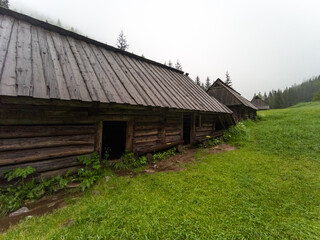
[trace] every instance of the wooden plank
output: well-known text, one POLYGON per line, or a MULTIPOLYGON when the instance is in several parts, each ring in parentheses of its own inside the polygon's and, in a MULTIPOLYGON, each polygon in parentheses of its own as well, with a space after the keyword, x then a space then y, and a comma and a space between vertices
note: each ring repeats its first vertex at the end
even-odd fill
POLYGON ((122 54, 120 54, 112 53, 113 56, 115 60, 118 64, 119 66, 126 75, 132 85, 139 95, 143 100, 145 104, 143 105, 156 106, 153 100, 149 95, 153 93, 151 92, 150 92, 148 88, 145 84, 141 82, 139 76, 136 75, 132 68, 126 61, 126 60, 122 54))
POLYGON ((89 61, 94 71, 96 76, 101 84, 102 88, 103 88, 107 98, 110 102, 119 103, 123 103, 117 92, 114 88, 108 77, 103 69, 101 65, 101 63, 96 57, 92 49, 92 48, 96 46, 92 46, 84 42, 82 43, 83 47, 87 55, 89 61))
POLYGON ((24 22, 19 22, 18 29, 17 52, 17 60, 16 58, 17 64, 16 68, 17 80, 16 84, 18 88, 17 93, 18 95, 27 96, 33 96, 32 70, 31 61, 31 30, 30 25, 24 22))
POLYGON ((188 96, 192 93, 188 92, 184 92, 184 85, 186 84, 178 82, 178 79, 166 74, 166 73, 171 71, 167 70, 164 70, 164 69, 157 66, 154 66, 150 64, 150 67, 154 72, 166 85, 166 90, 174 97, 176 102, 179 107, 179 108, 186 109, 196 109, 194 104, 193 101, 187 101, 187 99, 191 96, 188 96))
POLYGON ((111 67, 115 73, 118 77, 118 81, 120 81, 124 87, 125 87, 132 98, 136 103, 136 104, 143 105, 147 105, 143 99, 132 84, 131 82, 121 68, 114 58, 115 54, 111 51, 108 51, 104 49, 102 49, 102 51, 105 57, 109 63, 111 67))
POLYGON ((77 166, 75 167, 65 168, 57 170, 45 172, 40 174, 40 178, 48 179, 58 175, 64 176, 65 175, 68 173, 72 174, 71 175, 76 173, 80 167, 81 166, 77 166))
POLYGON ((131 70, 132 74, 134 74, 135 78, 141 82, 142 88, 144 88, 155 104, 157 106, 165 107, 158 97, 159 94, 157 90, 151 80, 152 79, 148 79, 144 74, 135 64, 133 59, 127 56, 123 56, 126 61, 128 69, 131 70))
POLYGON ((91 153, 95 150, 93 145, 87 145, 83 146, 81 145, 79 146, 68 146, 48 148, 22 150, 18 151, 0 152, 0 166, 28 162, 32 162, 36 161, 69 156, 87 154, 91 153))
POLYGON ((99 48, 95 46, 92 46, 92 49, 97 59, 105 73, 107 77, 110 84, 109 84, 117 93, 119 97, 118 102, 119 103, 123 103, 136 104, 134 100, 132 98, 129 93, 126 89, 121 83, 106 59, 102 52, 104 50, 101 48, 99 48))
POLYGON ((162 101, 164 106, 166 106, 176 108, 181 108, 181 106, 177 101, 174 96, 174 93, 170 92, 167 87, 165 82, 153 71, 150 66, 145 63, 140 61, 136 61, 137 66, 146 74, 148 75, 151 80, 151 81, 155 82, 155 87, 156 85, 159 92, 159 95, 162 95, 161 101, 162 101))
POLYGON ((65 125, 61 126, 57 125, 56 126, 52 125, 44 125, 42 126, 0 126, 0 139, 7 138, 20 138, 35 137, 58 136, 74 135, 93 134, 95 133, 95 129, 93 125, 65 125))
POLYGON ((142 137, 137 137, 133 138, 133 143, 136 144, 141 143, 145 143, 159 140, 161 139, 157 136, 144 136, 142 137))
POLYGON ((183 140, 177 140, 179 141, 171 142, 170 144, 164 143, 166 144, 155 144, 152 146, 145 148, 138 148, 136 149, 136 153, 141 154, 149 153, 159 151, 166 149, 171 148, 178 145, 183 143, 183 140))
POLYGON ((127 122, 126 137, 126 150, 129 150, 127 151, 132 152, 133 148, 133 139, 134 133, 133 128, 134 124, 134 120, 130 120, 127 122))
POLYGON ((167 136, 166 139, 166 143, 168 143, 177 141, 181 140, 181 139, 180 135, 175 135, 173 136, 167 136))
POLYGON ((14 169, 19 167, 21 168, 25 168, 29 166, 35 168, 35 172, 39 173, 40 172, 50 171, 63 168, 82 165, 81 164, 77 158, 83 155, 77 155, 79 156, 74 156, 61 158, 57 158, 48 160, 44 160, 35 162, 31 162, 20 164, 4 166, 0 167, 0 174, 5 170, 9 170, 14 169))
POLYGON ((1 28, 0 35, 0 73, 2 73, 2 71, 5 61, 10 40, 11 39, 12 31, 14 20, 13 18, 5 16, 6 15, 0 15, 0 30, 1 28))
POLYGON ((166 132, 166 136, 180 135, 179 136, 181 135, 181 131, 180 130, 178 131, 166 132))
POLYGON ((14 150, 31 149, 49 147, 63 146, 76 145, 90 145, 94 144, 94 135, 73 135, 69 136, 61 136, 39 137, 26 138, 4 139, 0 139, 0 152, 14 150))
POLYGON ((80 100, 82 100, 80 92, 77 86, 77 84, 75 80, 76 76, 74 76, 68 56, 66 53, 66 50, 63 43, 65 40, 66 42, 65 38, 58 34, 54 32, 51 32, 51 34, 53 41, 54 46, 58 55, 58 60, 60 64, 63 74, 66 85, 71 99, 80 100))
POLYGON ((17 52, 16 48, 17 40, 18 22, 17 21, 12 25, 12 22, 6 19, 5 23, 4 23, 0 26, 4 28, 0 31, 1 37, 0 45, 1 49, 5 49, 5 51, 0 51, 0 66, 3 66, 2 71, 0 82, 0 95, 6 95, 15 96, 17 95, 16 84, 17 79, 16 72, 16 62, 17 52), (6 45, 9 41, 9 37, 10 36, 10 42, 8 48, 6 45), (11 30, 11 35, 11 37, 7 31, 11 30), (8 35, 8 36, 3 36, 2 37, 2 33, 8 35), (11 28, 12 27, 12 32, 11 28))
POLYGON ((134 137, 144 136, 157 135, 159 134, 159 130, 157 129, 153 129, 155 128, 149 130, 135 131, 134 132, 134 137))
POLYGON ((46 84, 46 93, 49 98, 54 98, 69 99, 69 95, 68 93, 64 94, 64 91, 60 92, 54 69, 54 64, 52 59, 47 41, 47 37, 46 34, 47 34, 43 29, 37 28, 36 28, 38 37, 40 56, 41 56, 44 75, 44 77, 46 84))
POLYGON ((37 98, 48 98, 49 96, 47 93, 47 88, 46 83, 44 78, 44 74, 42 62, 39 47, 38 35, 37 31, 35 27, 31 27, 31 36, 32 42, 31 40, 32 52, 32 72, 33 92, 33 96, 37 98))
POLYGON ((77 57, 77 61, 84 79, 87 85, 90 92, 90 94, 95 101, 106 102, 110 102, 107 98, 101 85, 95 74, 95 73, 87 57, 82 45, 80 41, 73 41, 75 48, 73 48, 74 51, 78 51, 77 57))
POLYGON ((144 130, 148 130, 159 129, 161 125, 160 123, 156 123, 143 125, 139 125, 136 123, 134 127, 134 130, 137 131, 144 130))
POLYGON ((95 152, 99 154, 101 157, 103 153, 102 152, 102 144, 103 128, 103 121, 100 121, 95 124, 96 131, 95 136, 95 152))
POLYGON ((81 121, 82 120, 87 120, 88 116, 88 113, 84 111, 46 111, 32 110, 28 110, 4 109, 0 109, 0 118, 0 122, 5 122, 5 119, 6 120, 12 124, 17 121, 20 122, 29 120, 33 120, 44 123, 52 121, 54 121, 63 123, 64 119, 65 120, 74 118, 73 122, 81 121), (1 121, 2 117, 1 115, 3 115, 3 121, 2 119, 1 121))

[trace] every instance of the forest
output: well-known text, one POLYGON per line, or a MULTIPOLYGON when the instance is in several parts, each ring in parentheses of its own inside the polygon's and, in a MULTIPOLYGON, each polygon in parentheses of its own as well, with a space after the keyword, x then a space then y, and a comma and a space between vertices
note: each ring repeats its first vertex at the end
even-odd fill
POLYGON ((320 74, 319 76, 311 78, 305 81, 300 84, 296 84, 290 87, 288 87, 283 91, 279 89, 270 91, 267 95, 266 91, 263 95, 260 93, 254 95, 254 96, 258 95, 259 96, 270 105, 270 108, 274 109, 290 107, 300 102, 308 102, 314 100, 320 100, 320 74))

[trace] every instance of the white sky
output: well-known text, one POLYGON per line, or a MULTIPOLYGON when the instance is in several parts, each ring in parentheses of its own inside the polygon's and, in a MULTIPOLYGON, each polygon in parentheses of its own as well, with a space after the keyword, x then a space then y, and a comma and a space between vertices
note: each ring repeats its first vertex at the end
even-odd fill
POLYGON ((123 30, 130 46, 128 51, 162 63, 170 59, 174 64, 178 58, 185 72, 193 79, 198 75, 203 83, 208 75, 212 81, 218 78, 225 80, 225 71, 229 71, 235 89, 250 100, 254 93, 268 91, 272 89, 281 89, 320 74, 320 0, 314 0, 172 0, 85 0, 9 0, 10 8, 37 18, 46 19, 57 22, 58 18, 66 28, 75 27, 79 33, 108 44, 114 46, 119 33, 123 30))

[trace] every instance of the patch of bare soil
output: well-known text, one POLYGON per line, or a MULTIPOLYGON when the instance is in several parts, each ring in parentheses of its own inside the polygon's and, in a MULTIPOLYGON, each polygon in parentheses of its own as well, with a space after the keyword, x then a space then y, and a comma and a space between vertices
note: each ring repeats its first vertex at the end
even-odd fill
POLYGON ((213 154, 222 152, 231 151, 235 150, 236 148, 236 147, 226 144, 222 144, 215 146, 209 149, 208 152, 208 153, 213 154))
POLYGON ((34 216, 39 216, 44 215, 44 214, 53 212, 56 209, 64 207, 66 204, 66 200, 69 199, 74 199, 80 197, 82 194, 82 192, 72 192, 64 190, 62 191, 57 193, 53 195, 47 195, 36 201, 30 203, 26 203, 25 205, 29 210, 29 211, 21 214, 21 215, 9 217, 9 215, 4 216, 0 218, 0 233, 6 231, 10 226, 18 224, 20 220, 24 219, 25 218, 31 218, 34 216))
MULTIPOLYGON (((187 149, 186 148, 186 153, 178 154, 169 158, 156 163, 150 163, 146 170, 139 172, 135 172, 128 170, 121 171, 115 172, 119 176, 128 176, 132 177, 138 175, 138 174, 162 172, 172 171, 176 171, 175 172, 184 170, 183 165, 187 163, 190 163, 194 161, 194 155, 197 150, 197 149, 191 148, 187 149)), ((231 151, 236 149, 236 147, 226 144, 222 144, 215 146, 207 150, 209 154, 213 154, 227 151, 231 151)))

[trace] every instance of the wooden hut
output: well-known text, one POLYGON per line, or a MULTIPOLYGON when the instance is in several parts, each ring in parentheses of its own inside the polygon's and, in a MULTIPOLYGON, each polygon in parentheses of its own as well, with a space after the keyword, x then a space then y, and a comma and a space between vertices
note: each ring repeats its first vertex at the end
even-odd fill
POLYGON ((259 110, 269 110, 270 108, 269 104, 262 100, 259 96, 255 96, 251 101, 252 104, 259 110))
POLYGON ((239 92, 235 91, 232 87, 230 87, 223 82, 222 80, 218 79, 217 79, 207 91, 207 93, 211 96, 215 98, 220 102, 224 104, 230 109, 231 109, 233 113, 233 117, 236 122, 243 120, 250 119, 255 119, 256 115, 257 108, 248 100, 242 96, 239 92))
POLYGON ((202 90, 183 72, 107 45, 77 34, 7 9, 0 8, 0 124, 0 171, 17 167, 33 166, 43 178, 65 173, 69 170, 75 171, 79 166, 78 156, 97 152, 102 155, 108 149, 112 158, 119 158, 126 150, 140 154, 149 153, 178 145, 191 143, 222 134, 222 130, 234 123, 229 109, 202 90))

